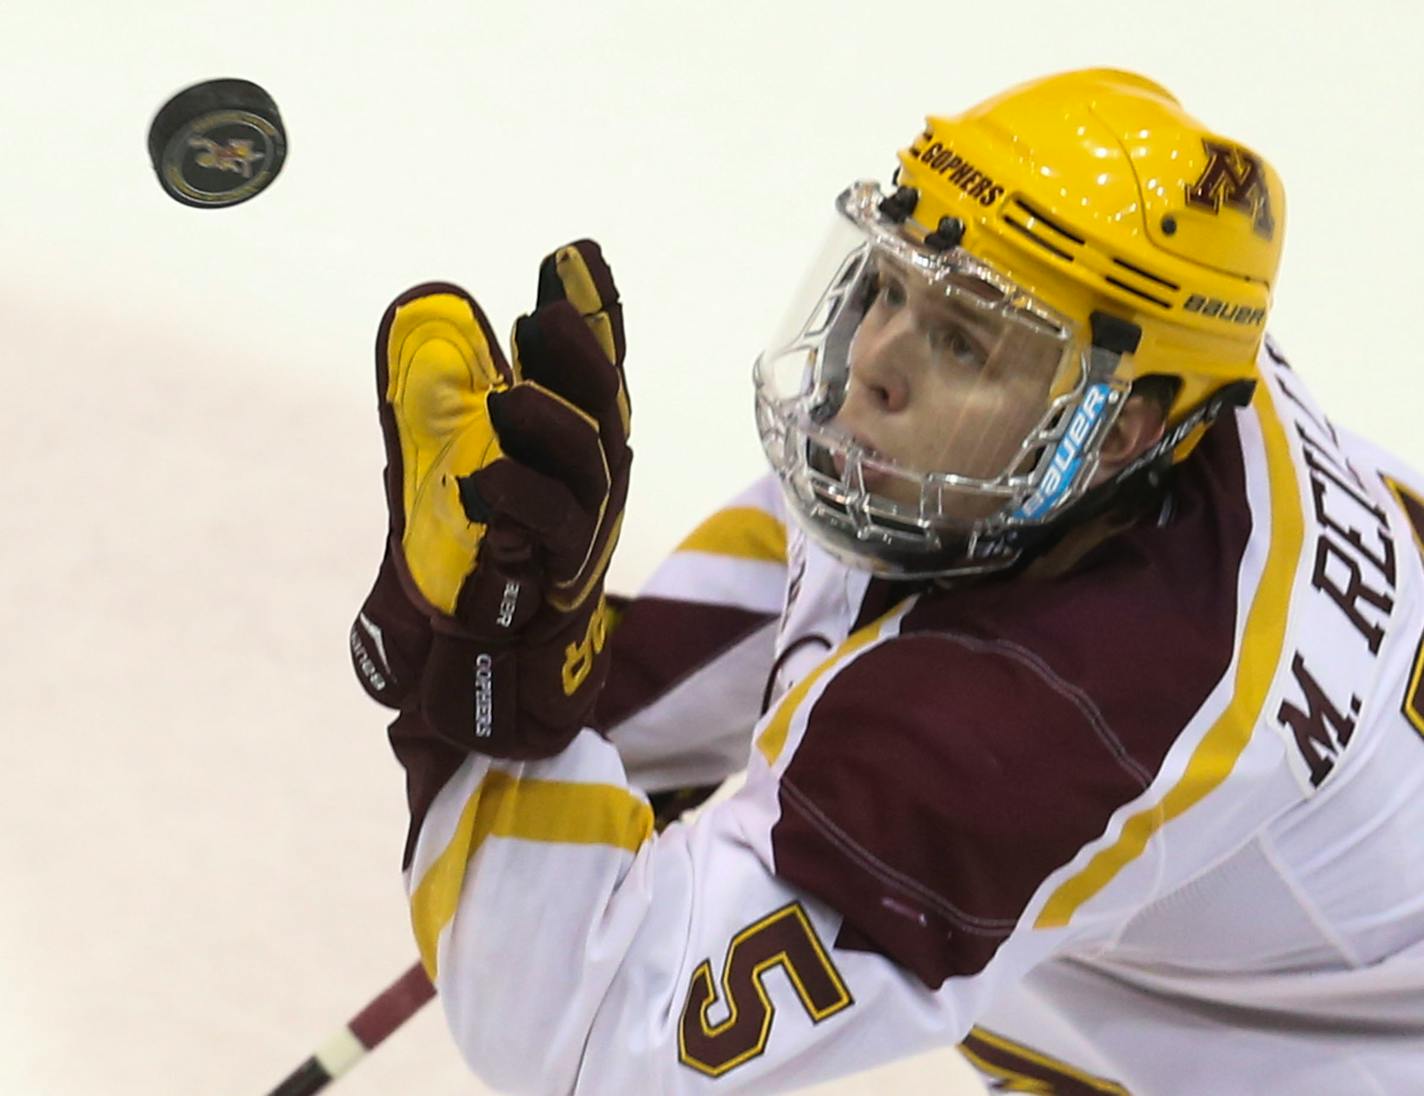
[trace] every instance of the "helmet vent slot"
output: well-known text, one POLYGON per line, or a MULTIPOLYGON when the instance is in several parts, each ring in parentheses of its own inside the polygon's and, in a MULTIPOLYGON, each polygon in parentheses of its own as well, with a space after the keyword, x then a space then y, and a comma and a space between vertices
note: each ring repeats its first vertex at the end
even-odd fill
POLYGON ((1162 299, 1146 292, 1119 279, 1107 275, 1104 280, 1108 283, 1164 309, 1168 309, 1172 307, 1170 302, 1162 299))
MULTIPOLYGON (((1087 246, 1086 239, 1042 212, 1016 194, 1003 214, 1003 222, 1039 247, 1069 263, 1086 258, 1081 253, 1087 246)), ((1096 268, 1100 262, 1110 261, 1118 276, 1095 269, 1094 274, 1107 284, 1160 309, 1169 310, 1174 308, 1170 296, 1179 292, 1180 287, 1168 279, 1126 260, 1097 251, 1098 263, 1088 262, 1088 266, 1096 268)))
POLYGON ((1139 276, 1175 292, 1179 290, 1180 286, 1162 277, 1119 258, 1113 258, 1113 263, 1139 276))
POLYGON ((1073 262, 1073 255, 1059 247, 1047 241, 1024 224, 1005 214, 1004 218, 1005 222, 1039 246, 1061 258, 1069 262, 1073 262))
POLYGON ((1083 246, 1085 239, 1071 232, 1019 198, 1014 198, 1014 204, 1026 214, 1035 221, 1040 223, 1059 236, 1075 245, 1083 246))

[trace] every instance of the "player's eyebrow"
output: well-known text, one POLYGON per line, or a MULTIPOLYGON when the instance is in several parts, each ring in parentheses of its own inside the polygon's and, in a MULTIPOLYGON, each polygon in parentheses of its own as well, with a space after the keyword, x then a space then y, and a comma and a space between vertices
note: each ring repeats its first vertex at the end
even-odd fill
POLYGON ((993 305, 1001 305, 996 311, 998 323, 991 323, 988 313, 959 297, 945 296, 937 307, 943 307, 953 312, 955 317, 979 333, 995 338, 1003 334, 1002 324, 1010 319, 1045 337, 1059 337, 1063 333, 1057 326, 1037 314, 1006 301, 999 287, 971 275, 951 278, 952 283, 964 292, 993 305))
POLYGON ((991 340, 999 331, 999 325, 991 323, 989 316, 972 305, 956 297, 941 295, 930 295, 927 305, 932 312, 945 315, 968 328, 977 336, 991 340))
MULTIPOLYGON (((896 256, 881 254, 873 259, 876 274, 885 274, 898 278, 905 284, 925 288, 922 299, 926 308, 961 325, 982 345, 991 345, 1004 335, 1005 316, 991 319, 990 313, 965 300, 962 295, 952 296, 927 287, 925 279, 896 256)), ((1001 302, 1005 296, 999 286, 970 274, 949 274, 944 280, 955 287, 959 294, 968 294, 991 305, 1001 302)), ((1043 335, 1052 336, 1058 333, 1052 325, 1036 316, 1010 309, 1043 335)))

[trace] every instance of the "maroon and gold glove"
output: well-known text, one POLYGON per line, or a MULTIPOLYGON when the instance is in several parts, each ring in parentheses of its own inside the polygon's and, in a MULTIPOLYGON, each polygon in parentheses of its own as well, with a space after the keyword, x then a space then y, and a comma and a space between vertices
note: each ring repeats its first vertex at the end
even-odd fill
POLYGON ((366 692, 386 706, 416 713, 441 738, 464 749, 512 759, 548 756, 560 751, 585 723, 608 669, 603 579, 618 536, 632 455, 628 444, 629 408, 623 374, 624 336, 616 288, 596 243, 581 240, 548 256, 540 266, 537 307, 514 325, 512 368, 506 361, 478 304, 460 288, 439 282, 418 286, 399 297, 386 312, 377 339, 377 379, 387 459, 388 544, 378 577, 350 632, 353 663, 366 692))

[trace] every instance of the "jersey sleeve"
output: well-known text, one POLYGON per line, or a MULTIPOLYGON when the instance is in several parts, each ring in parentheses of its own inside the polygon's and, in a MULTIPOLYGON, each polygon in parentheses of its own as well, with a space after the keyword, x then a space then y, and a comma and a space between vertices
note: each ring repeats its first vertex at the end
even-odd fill
POLYGON ((619 608, 611 641, 613 654, 609 680, 600 697, 594 723, 616 744, 632 782, 650 792, 717 784, 745 766, 751 732, 761 712, 764 687, 772 662, 775 633, 786 586, 786 529, 779 488, 767 475, 700 524, 656 570, 638 596, 619 608))
POLYGON ((1069 925, 1037 925, 1032 914, 1046 881, 1143 781, 1114 754, 1079 703, 1031 664, 996 651, 938 649, 930 639, 899 637, 888 619, 864 628, 793 688, 760 722, 745 787, 694 820, 655 834, 646 799, 631 787, 614 748, 589 730, 559 757, 520 765, 469 757, 440 792, 423 822, 407 878, 414 930, 457 1043, 474 1071, 497 1088, 514 1092, 770 1092, 811 1084, 960 1040, 996 990, 1053 953, 1110 936, 1137 903, 1089 909, 1069 925), (1066 772, 1062 758, 1077 751, 1101 759, 1066 772), (1017 697, 992 720, 983 698, 1017 697), (1063 749, 1033 750, 1028 725, 1063 749), (875 700, 888 694, 900 700, 889 717, 875 700))

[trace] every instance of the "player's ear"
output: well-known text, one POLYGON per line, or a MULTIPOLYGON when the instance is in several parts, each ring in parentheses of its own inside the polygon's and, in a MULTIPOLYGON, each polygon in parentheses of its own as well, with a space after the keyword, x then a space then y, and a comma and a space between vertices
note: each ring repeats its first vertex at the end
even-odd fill
POLYGON ((1142 393, 1134 393, 1128 397, 1102 445, 1097 476, 1101 479, 1110 477, 1159 440, 1164 433, 1166 421, 1165 411, 1160 401, 1142 393))

